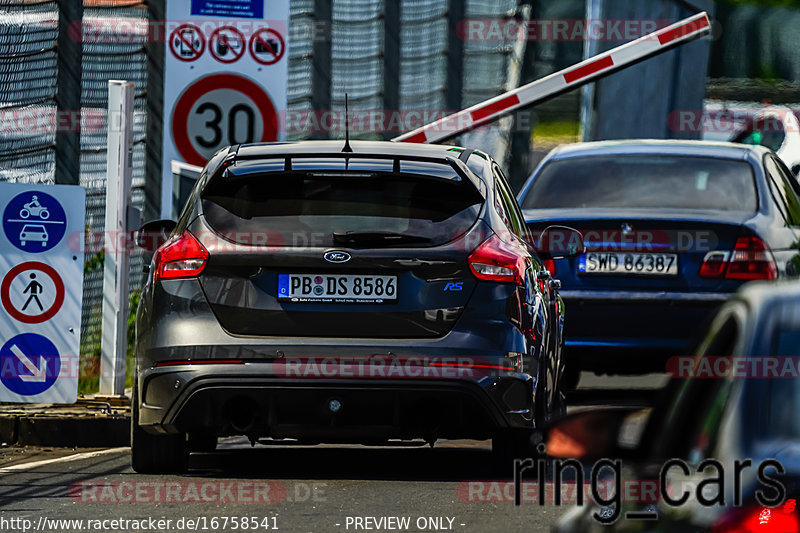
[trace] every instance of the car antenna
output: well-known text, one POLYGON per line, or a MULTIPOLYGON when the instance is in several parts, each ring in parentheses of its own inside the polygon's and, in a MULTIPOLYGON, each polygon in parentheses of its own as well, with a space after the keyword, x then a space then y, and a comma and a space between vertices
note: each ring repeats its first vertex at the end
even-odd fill
POLYGON ((349 116, 348 95, 349 94, 345 93, 345 143, 341 152, 345 152, 349 153, 353 152, 349 142, 349 116))

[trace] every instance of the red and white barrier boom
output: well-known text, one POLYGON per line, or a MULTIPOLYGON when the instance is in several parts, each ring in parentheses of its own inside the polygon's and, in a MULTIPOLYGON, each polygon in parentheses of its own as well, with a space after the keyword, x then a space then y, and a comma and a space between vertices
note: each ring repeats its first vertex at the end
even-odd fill
POLYGON ((421 143, 431 143, 442 142, 487 123, 494 121, 516 110, 536 104, 578 87, 708 34, 711 29, 710 19, 705 11, 684 20, 538 80, 475 105, 417 129, 394 138, 394 141, 421 143))

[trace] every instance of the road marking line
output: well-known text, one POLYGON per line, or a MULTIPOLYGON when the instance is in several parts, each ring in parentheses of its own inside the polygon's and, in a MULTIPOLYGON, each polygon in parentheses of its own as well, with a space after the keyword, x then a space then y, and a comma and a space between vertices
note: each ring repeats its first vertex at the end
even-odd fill
POLYGON ((92 458, 103 455, 124 451, 128 451, 130 447, 118 447, 97 451, 80 453, 57 458, 50 459, 33 462, 17 464, 5 467, 0 467, 0 474, 26 470, 49 464, 61 462, 68 462, 92 458))

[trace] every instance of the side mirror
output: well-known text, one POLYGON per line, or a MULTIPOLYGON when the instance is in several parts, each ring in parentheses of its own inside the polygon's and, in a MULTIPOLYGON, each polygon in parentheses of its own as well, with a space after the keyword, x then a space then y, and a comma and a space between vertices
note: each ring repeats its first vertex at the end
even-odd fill
POLYGON ((136 233, 136 245, 151 253, 156 251, 168 238, 171 233, 177 225, 176 221, 168 220, 155 220, 144 224, 136 233))
POLYGON ((539 237, 537 249, 537 254, 543 259, 550 259, 569 258, 579 256, 585 252, 585 246, 582 234, 577 230, 564 226, 553 225, 555 226, 549 226, 542 231, 539 237))
POLYGON ((617 408, 619 409, 604 408, 578 412, 567 416, 549 425, 545 431, 546 456, 557 458, 573 458, 581 460, 595 460, 603 457, 629 455, 634 451, 639 443, 651 410, 645 409, 617 408))

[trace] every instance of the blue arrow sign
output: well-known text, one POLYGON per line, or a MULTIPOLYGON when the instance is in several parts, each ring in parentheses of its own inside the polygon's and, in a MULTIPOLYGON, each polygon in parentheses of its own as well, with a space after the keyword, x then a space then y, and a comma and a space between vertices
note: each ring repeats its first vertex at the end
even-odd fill
POLYGON ((3 215, 2 222, 3 230, 9 242, 19 249, 26 252, 39 253, 50 250, 60 242, 66 231, 67 222, 65 211, 58 201, 49 194, 36 190, 19 193, 7 205, 3 215))
POLYGON ((61 369, 61 360, 56 347, 50 340, 41 335, 33 333, 25 333, 13 337, 0 348, 0 382, 13 392, 20 395, 31 396, 39 394, 47 390, 55 383, 61 369))

